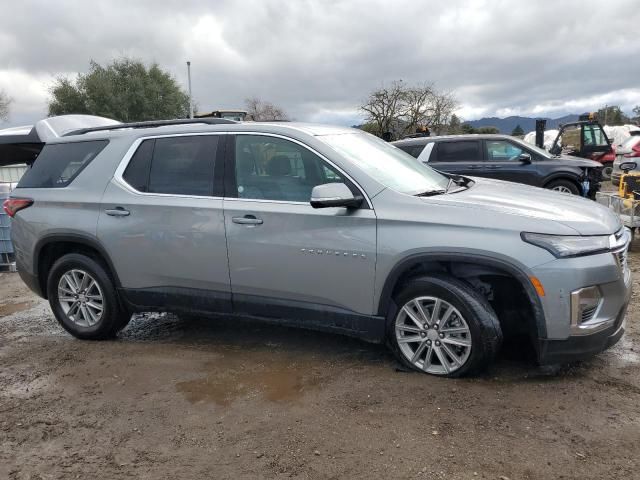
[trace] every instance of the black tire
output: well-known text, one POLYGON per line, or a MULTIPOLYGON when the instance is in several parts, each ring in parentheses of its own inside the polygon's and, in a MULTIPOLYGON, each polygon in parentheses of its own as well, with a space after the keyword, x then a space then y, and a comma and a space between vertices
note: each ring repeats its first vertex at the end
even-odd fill
POLYGON ((605 162, 604 164, 603 162, 602 175, 602 179, 606 181, 611 179, 611 175, 613 171, 613 162, 605 162))
POLYGON ((65 255, 57 260, 50 270, 47 282, 47 291, 50 305, 56 319, 67 332, 79 339, 98 340, 113 338, 122 329, 126 326, 131 316, 121 307, 113 281, 100 263, 89 257, 81 254, 72 253, 65 255), (71 270, 80 270, 89 274, 98 285, 102 294, 102 313, 97 323, 90 326, 79 325, 69 318, 62 307, 58 294, 58 287, 61 277, 71 270))
POLYGON ((578 186, 574 183, 568 180, 554 180, 547 184, 545 188, 552 190, 565 189, 569 191, 564 193, 570 193, 574 195, 581 195, 578 186))
POLYGON ((471 339, 471 350, 465 362, 457 370, 447 373, 435 373, 435 375, 449 377, 458 377, 467 376, 479 373, 492 363, 502 344, 502 331, 497 316, 486 299, 465 282, 446 275, 431 275, 414 279, 407 283, 394 298, 394 302, 387 315, 387 342, 398 360, 407 368, 425 373, 434 373, 425 371, 413 364, 402 352, 396 333, 396 319, 403 306, 416 297, 430 296, 439 298, 447 302, 460 312, 469 328, 471 339))

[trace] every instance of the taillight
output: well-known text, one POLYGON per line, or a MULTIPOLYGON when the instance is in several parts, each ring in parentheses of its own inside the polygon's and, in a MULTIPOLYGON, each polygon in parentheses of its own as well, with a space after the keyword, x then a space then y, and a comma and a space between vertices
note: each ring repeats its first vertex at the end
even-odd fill
POLYGON ((636 157, 640 157, 640 142, 637 142, 632 148, 630 153, 624 154, 624 157, 631 158, 636 157))
POLYGON ((10 217, 14 217, 17 212, 26 208, 30 206, 34 203, 34 200, 29 198, 7 198, 3 204, 3 209, 10 217))

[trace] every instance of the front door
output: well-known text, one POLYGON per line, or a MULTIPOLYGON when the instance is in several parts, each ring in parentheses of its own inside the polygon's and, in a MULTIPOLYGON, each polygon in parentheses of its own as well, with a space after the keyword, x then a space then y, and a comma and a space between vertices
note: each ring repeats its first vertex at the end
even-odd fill
POLYGON ((239 134, 233 139, 226 169, 227 179, 224 206, 234 311, 264 316, 285 317, 299 314, 301 322, 310 317, 303 312, 314 311, 328 318, 333 313, 355 313, 368 315, 372 313, 376 255, 376 219, 374 211, 365 202, 360 209, 334 208, 314 209, 309 203, 312 187, 331 182, 343 182, 353 189, 358 188, 336 168, 296 141, 276 136, 239 134))
POLYGON ((222 172, 225 135, 186 135, 143 140, 128 163, 120 167, 104 193, 98 224, 98 237, 112 260, 123 288, 134 303, 141 305, 162 304, 187 307, 197 310, 229 311, 231 298, 222 199, 222 172), (219 172, 219 182, 215 181, 219 172))
POLYGON ((541 186, 541 178, 538 172, 538 159, 537 155, 508 140, 502 139, 494 139, 496 140, 484 139, 485 151, 485 166, 486 176, 497 179, 514 182, 537 186, 541 186), (523 154, 530 154, 530 161, 524 161, 519 157, 523 154))

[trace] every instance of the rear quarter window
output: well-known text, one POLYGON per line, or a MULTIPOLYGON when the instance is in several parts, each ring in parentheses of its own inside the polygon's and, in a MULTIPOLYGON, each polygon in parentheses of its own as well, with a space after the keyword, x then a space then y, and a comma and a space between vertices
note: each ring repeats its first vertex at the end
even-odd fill
POLYGON ((108 140, 90 141, 45 145, 33 165, 23 176, 18 184, 17 188, 62 188, 68 186, 81 172, 104 148, 108 144, 108 140))

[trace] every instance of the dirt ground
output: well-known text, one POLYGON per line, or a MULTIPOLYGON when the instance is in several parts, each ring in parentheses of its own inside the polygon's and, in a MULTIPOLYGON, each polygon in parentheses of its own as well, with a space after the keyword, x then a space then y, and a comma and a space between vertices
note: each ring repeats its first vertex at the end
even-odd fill
MULTIPOLYGON (((447 380, 397 370, 397 365, 385 348, 346 338, 237 320, 185 319, 159 314, 137 316, 116 341, 92 342, 74 340, 57 325, 46 303, 30 293, 15 274, 0 274, 0 479, 98 478, 189 479, 273 478, 586 479, 640 479, 640 314, 637 293, 629 310, 627 334, 615 348, 587 362, 557 369, 539 369, 523 360, 503 355, 491 371, 477 379, 447 380)), ((629 258, 637 280, 640 276, 640 247, 629 258)))

